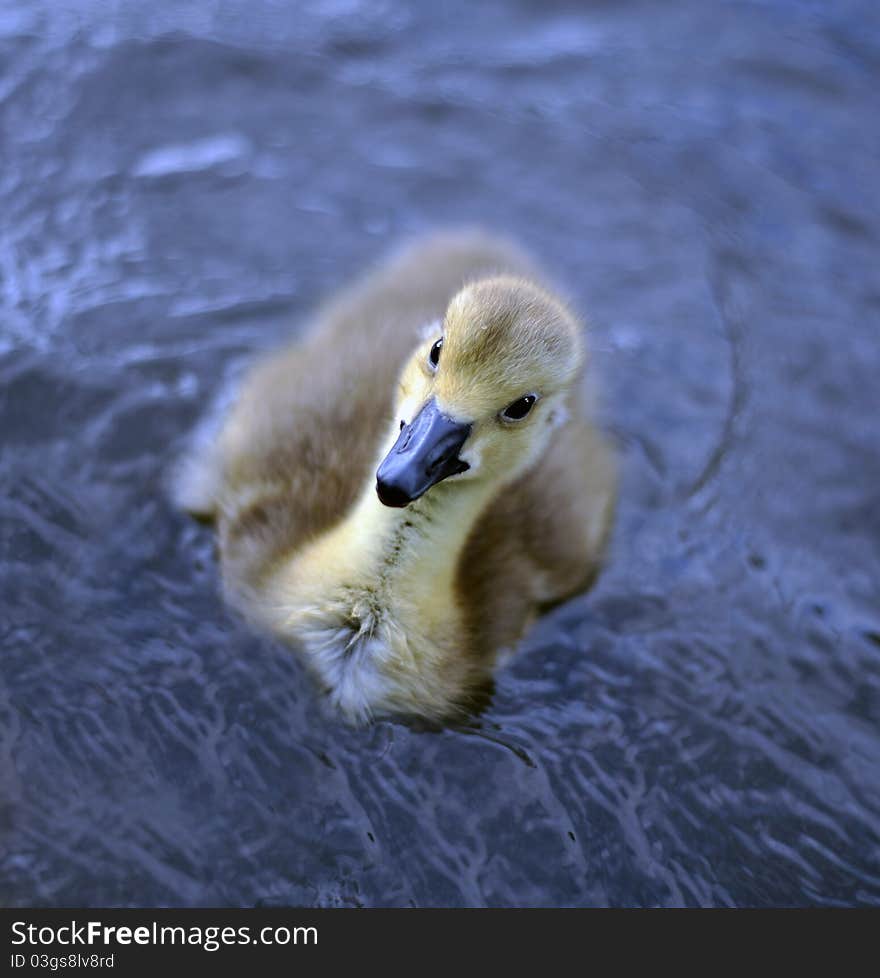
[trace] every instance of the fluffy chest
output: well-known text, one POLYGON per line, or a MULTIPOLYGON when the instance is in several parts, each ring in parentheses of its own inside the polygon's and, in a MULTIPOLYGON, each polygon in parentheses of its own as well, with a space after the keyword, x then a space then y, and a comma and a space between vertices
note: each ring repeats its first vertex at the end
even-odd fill
POLYGON ((349 720, 360 721, 386 714, 412 713, 440 719, 461 696, 473 667, 454 581, 459 542, 440 530, 456 523, 433 518, 427 506, 403 513, 380 505, 372 485, 349 518, 299 553, 276 574, 270 590, 270 602, 277 611, 271 626, 297 648, 333 703, 349 720))
POLYGON ((288 620, 288 634, 300 647, 309 668, 315 674, 334 705, 350 719, 357 722, 364 721, 380 711, 395 691, 400 659, 408 653, 408 643, 386 611, 377 607, 366 595, 345 594, 301 606, 288 620))
POLYGON ((300 605, 288 615, 285 633, 299 647, 307 665, 324 688, 332 704, 353 722, 364 722, 375 716, 404 712, 443 715, 459 692, 456 676, 459 671, 456 661, 462 657, 458 627, 451 621, 448 629, 426 629, 416 616, 407 616, 402 608, 377 600, 376 592, 347 588, 300 605))

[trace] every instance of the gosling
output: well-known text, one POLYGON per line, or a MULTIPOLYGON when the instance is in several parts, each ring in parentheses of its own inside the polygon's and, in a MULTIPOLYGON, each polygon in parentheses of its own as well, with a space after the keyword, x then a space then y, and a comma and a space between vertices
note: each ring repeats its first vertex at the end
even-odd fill
POLYGON ((408 247, 320 310, 304 337, 252 368, 215 434, 196 439, 178 471, 174 492, 179 506, 216 524, 225 597, 251 620, 295 647, 331 703, 349 722, 362 723, 376 717, 409 716, 439 722, 465 717, 484 700, 498 657, 514 648, 537 613, 588 587, 603 560, 617 491, 613 453, 585 409, 583 328, 570 309, 544 286, 529 257, 508 242, 475 231, 435 235, 408 247))

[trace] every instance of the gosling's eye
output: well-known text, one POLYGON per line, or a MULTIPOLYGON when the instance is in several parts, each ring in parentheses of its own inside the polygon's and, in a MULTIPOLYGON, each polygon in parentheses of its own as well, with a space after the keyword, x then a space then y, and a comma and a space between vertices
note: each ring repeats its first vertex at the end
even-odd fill
POLYGON ((430 366, 435 371, 438 365, 443 344, 443 339, 442 337, 436 341, 431 348, 428 359, 430 366))
POLYGON ((537 394, 528 394, 513 402, 501 412, 502 419, 508 421, 518 421, 523 419, 528 415, 538 398, 537 394))

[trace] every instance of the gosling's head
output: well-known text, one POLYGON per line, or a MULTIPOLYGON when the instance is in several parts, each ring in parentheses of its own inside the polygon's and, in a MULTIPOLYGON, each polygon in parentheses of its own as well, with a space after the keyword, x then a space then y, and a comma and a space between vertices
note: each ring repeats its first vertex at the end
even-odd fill
POLYGON ((510 277, 496 277, 469 284, 452 299, 442 322, 432 328, 402 372, 395 412, 400 434, 377 470, 377 492, 387 506, 404 507, 442 481, 487 480, 496 485, 516 479, 538 459, 549 442, 553 429, 565 419, 565 397, 580 372, 584 355, 579 326, 569 311, 559 301, 531 282, 510 277))

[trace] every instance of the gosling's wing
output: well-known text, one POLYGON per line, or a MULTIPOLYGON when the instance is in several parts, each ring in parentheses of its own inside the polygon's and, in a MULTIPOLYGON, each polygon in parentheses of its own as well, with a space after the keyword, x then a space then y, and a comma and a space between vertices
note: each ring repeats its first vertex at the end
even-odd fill
POLYGON ((543 606, 552 605, 586 588, 592 581, 603 561, 612 523, 616 497, 617 471, 615 457, 607 438, 591 420, 579 418, 567 424, 547 453, 545 473, 550 485, 543 485, 544 473, 537 474, 525 490, 522 516, 524 531, 524 547, 538 569, 533 593, 537 603, 543 606))
POLYGON ((611 524, 616 493, 616 466, 611 447, 591 421, 575 416, 563 426, 538 464, 503 492, 481 519, 469 541, 459 570, 459 593, 477 648, 490 657, 500 650, 513 647, 538 609, 558 602, 586 588, 601 565, 611 524))

